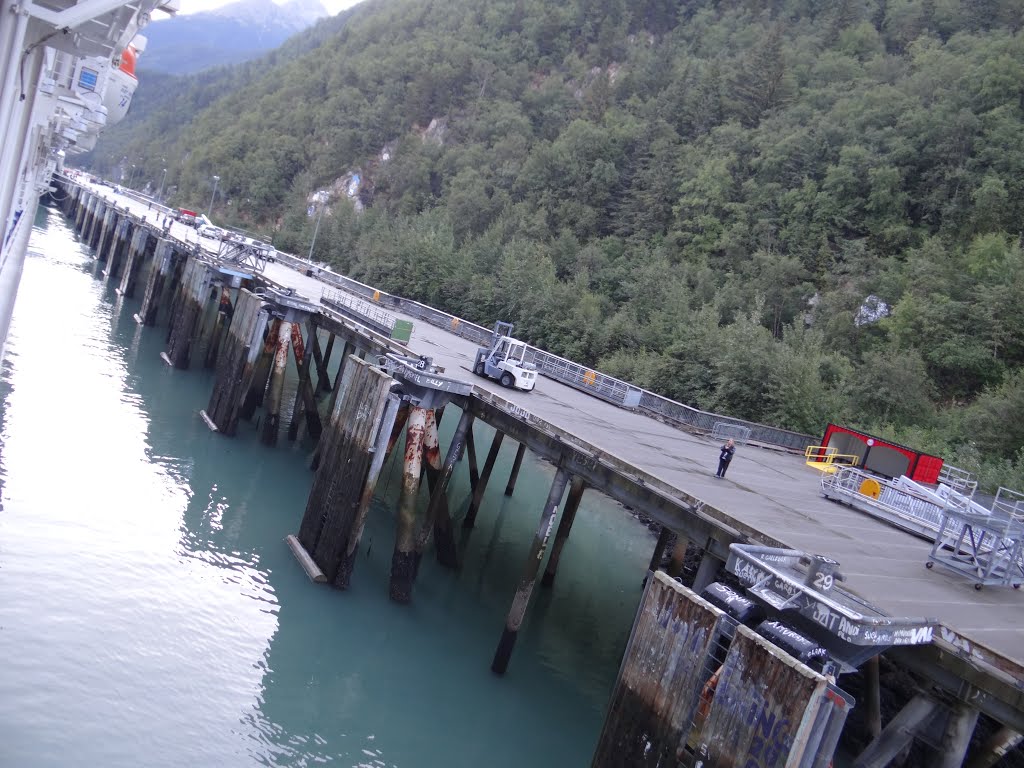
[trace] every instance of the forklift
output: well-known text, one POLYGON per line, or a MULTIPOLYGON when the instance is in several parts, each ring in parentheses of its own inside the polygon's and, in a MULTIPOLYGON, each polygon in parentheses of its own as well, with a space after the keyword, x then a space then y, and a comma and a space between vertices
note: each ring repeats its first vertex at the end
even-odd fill
POLYGON ((512 337, 513 324, 499 321, 494 326, 490 347, 480 347, 476 354, 473 370, 476 375, 499 381, 503 386, 528 391, 534 390, 537 374, 535 365, 524 360, 527 349, 526 343, 512 337))

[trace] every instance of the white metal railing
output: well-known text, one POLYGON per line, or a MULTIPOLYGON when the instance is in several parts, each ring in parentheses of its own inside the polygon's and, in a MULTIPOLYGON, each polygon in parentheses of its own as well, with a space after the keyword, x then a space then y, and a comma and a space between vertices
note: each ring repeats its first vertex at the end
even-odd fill
POLYGON ((349 312, 367 321, 378 330, 389 335, 393 332, 395 324, 395 316, 382 309, 342 291, 323 288, 320 301, 327 306, 349 312))
MULTIPOLYGON (((546 376, 623 407, 640 409, 676 424, 702 432, 713 433, 716 423, 749 430, 747 439, 802 452, 807 446, 817 444, 817 437, 700 410, 669 399, 575 362, 557 356, 535 347, 528 347, 527 360, 537 366, 538 371, 546 376)), ((366 284, 323 268, 319 270, 319 279, 342 291, 367 299, 363 304, 349 307, 350 311, 357 311, 355 306, 360 306, 368 311, 381 305, 444 329, 483 346, 489 345, 493 334, 491 330, 415 301, 388 294, 366 284)), ((277 260, 303 272, 312 265, 307 261, 278 251, 277 260)))

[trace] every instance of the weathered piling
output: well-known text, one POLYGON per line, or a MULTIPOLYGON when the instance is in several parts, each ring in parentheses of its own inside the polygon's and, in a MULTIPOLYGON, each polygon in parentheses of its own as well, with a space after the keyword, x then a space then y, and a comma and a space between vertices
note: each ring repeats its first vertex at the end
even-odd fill
POLYGON ((403 460, 402 484, 398 508, 396 537, 392 560, 389 593, 391 599, 400 603, 410 603, 416 568, 415 543, 416 531, 416 508, 421 478, 424 435, 427 409, 416 406, 411 406, 406 429, 406 445, 403 460))
POLYGON ((86 209, 90 198, 88 194, 84 194, 79 200, 74 222, 74 228, 81 234, 86 209))
POLYGON ((109 263, 112 259, 120 258, 132 233, 133 225, 130 219, 126 215, 118 216, 107 250, 101 250, 97 252, 97 259, 104 263, 109 263))
POLYGON ((176 259, 176 254, 172 242, 167 239, 160 239, 156 245, 153 259, 154 263, 148 277, 140 311, 136 316, 137 321, 144 325, 149 326, 156 324, 161 308, 166 306, 168 296, 173 289, 174 281, 175 263, 184 259, 176 259))
POLYGON ((207 414, 222 434, 229 436, 236 434, 240 411, 246 394, 251 386, 256 359, 262 349, 268 314, 261 299, 249 291, 240 289, 216 369, 215 382, 207 410, 207 414))
POLYGON ((228 293, 228 305, 226 309, 222 303, 224 290, 223 277, 215 273, 211 278, 209 288, 200 298, 200 313, 193 339, 191 358, 206 370, 216 366, 216 340, 218 329, 222 327, 223 314, 231 312, 230 291, 228 293))
POLYGON ((139 227, 132 239, 132 246, 129 250, 124 265, 121 282, 117 290, 123 297, 134 298, 139 275, 147 255, 153 255, 156 241, 145 228, 139 227))
MULTIPOLYGON (((444 466, 441 462, 437 416, 442 411, 428 411, 424 439, 424 456, 425 472, 430 493, 430 502, 416 542, 417 568, 431 531, 435 540, 435 551, 438 562, 445 567, 454 568, 458 567, 458 556, 453 527, 448 504, 446 489, 451 470, 444 476, 444 466), (443 480, 445 487, 438 489, 443 480)), ((458 443, 456 451, 460 450, 465 437, 465 428, 473 417, 464 411, 463 417, 469 417, 464 426, 461 419, 452 444, 458 443), (458 428, 462 426, 461 435, 458 428)), ((459 457, 457 452, 452 467, 459 457)))
POLYGON ((104 257, 103 255, 109 247, 110 243, 114 236, 119 219, 115 206, 111 206, 105 212, 102 221, 99 235, 96 247, 96 259, 102 261, 104 257))
POLYGON ((386 408, 393 380, 385 373, 353 356, 346 363, 339 396, 322 439, 323 449, 298 535, 299 542, 325 574, 329 583, 344 589, 349 582, 364 518, 376 480, 381 465, 392 426, 384 416, 394 419, 395 407, 386 408))
POLYGON ((648 566, 647 573, 644 579, 644 584, 660 568, 663 560, 665 551, 674 534, 667 526, 662 526, 648 566))
POLYGON ((317 392, 328 392, 332 390, 331 378, 328 370, 328 366, 336 337, 332 332, 329 336, 325 353, 321 353, 317 328, 315 317, 311 317, 310 321, 311 327, 311 341, 310 345, 317 374, 317 392))
POLYGON ((191 348, 212 278, 212 274, 205 263, 193 258, 189 260, 184 271, 175 304, 168 341, 167 358, 175 368, 186 369, 190 366, 191 348))
POLYGON ((318 439, 322 432, 322 425, 317 406, 314 390, 310 378, 312 358, 311 349, 316 347, 316 327, 310 319, 309 326, 308 343, 304 344, 301 335, 301 329, 298 323, 294 324, 292 330, 292 348, 299 375, 297 391, 288 432, 288 440, 293 441, 297 438, 301 420, 304 416, 306 429, 311 438, 318 439))
POLYGON ((466 435, 465 450, 469 472, 470 486, 471 490, 475 492, 479 481, 479 473, 475 448, 475 440, 472 423, 466 435))
POLYGON ((505 496, 512 496, 514 491, 526 449, 525 443, 519 443, 516 454, 507 484, 504 493, 505 496))
POLYGON ((559 505, 569 480, 569 473, 564 467, 557 468, 527 559, 522 575, 507 618, 505 627, 494 656, 490 669, 497 674, 504 674, 507 669, 516 640, 537 579, 537 574, 549 540, 559 505))
POLYGON ((280 422, 280 412, 285 380, 289 348, 291 341, 292 323, 282 319, 279 325, 269 383, 266 391, 265 410, 262 423, 261 434, 261 441, 264 445, 272 446, 277 445, 280 422))
POLYGON ((240 417, 249 420, 254 415, 256 408, 262 406, 274 357, 281 322, 279 318, 273 317, 264 335, 262 345, 255 363, 249 388, 245 392, 242 406, 240 410, 240 417))
POLYGON ((482 499, 498 456, 504 435, 500 430, 496 430, 482 471, 473 492, 471 502, 463 522, 463 529, 469 529, 473 528, 482 499))
POLYGON ((542 586, 549 587, 553 585, 561 555, 572 528, 586 486, 581 477, 574 476, 571 483, 569 493, 555 537, 544 573, 541 582, 542 586))

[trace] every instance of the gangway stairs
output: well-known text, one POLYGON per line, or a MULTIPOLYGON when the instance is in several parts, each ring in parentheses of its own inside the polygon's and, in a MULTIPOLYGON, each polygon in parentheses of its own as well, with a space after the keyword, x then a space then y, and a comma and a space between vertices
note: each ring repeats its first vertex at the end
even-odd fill
POLYGON ((992 509, 985 514, 980 514, 972 509, 949 507, 945 511, 926 566, 931 569, 936 563, 946 569, 969 577, 978 591, 985 585, 1011 586, 1018 590, 1024 581, 1024 495, 1001 487, 997 493, 992 509))
MULTIPOLYGON (((926 566, 931 569, 935 564, 971 578, 977 590, 988 584, 1018 587, 1024 582, 1024 495, 1001 487, 991 510, 950 485, 926 486, 904 477, 887 479, 853 467, 839 467, 835 473, 823 475, 821 479, 822 494, 828 499, 843 502, 858 510, 932 542, 932 547, 926 566)), ((973 493, 976 483, 958 476, 960 489, 973 493)))

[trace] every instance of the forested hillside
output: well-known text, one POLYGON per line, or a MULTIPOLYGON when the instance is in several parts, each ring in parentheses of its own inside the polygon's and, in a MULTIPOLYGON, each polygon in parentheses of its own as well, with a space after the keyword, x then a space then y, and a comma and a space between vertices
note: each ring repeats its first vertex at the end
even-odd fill
POLYGON ((132 152, 166 157, 182 202, 204 200, 215 172, 227 198, 221 218, 273 231, 278 247, 303 254, 310 246, 309 195, 322 187, 334 191, 316 243, 316 256, 361 279, 486 324, 505 318, 534 343, 690 404, 813 434, 835 419, 902 440, 980 473, 984 484, 1024 488, 1024 260, 1021 245, 1024 174, 1024 5, 1017 0, 765 0, 678 3, 666 0, 366 0, 335 33, 292 43, 310 52, 272 66, 254 65, 207 107, 194 81, 184 101, 166 104, 106 152, 108 159, 132 152), (357 198, 343 194, 354 173, 361 179, 357 198))

